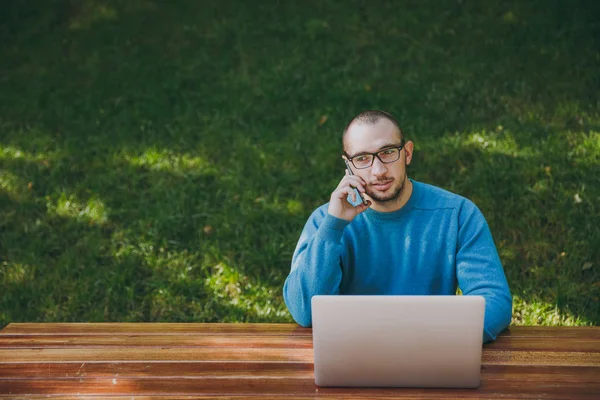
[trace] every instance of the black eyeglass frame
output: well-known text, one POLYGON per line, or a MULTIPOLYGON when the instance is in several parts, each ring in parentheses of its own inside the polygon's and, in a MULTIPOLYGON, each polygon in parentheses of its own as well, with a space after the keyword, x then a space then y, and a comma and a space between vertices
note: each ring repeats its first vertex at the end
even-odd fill
POLYGON ((385 164, 389 164, 397 161, 400 159, 402 150, 405 146, 406 142, 403 137, 399 146, 392 146, 386 147, 382 149, 376 153, 370 153, 366 152, 358 154, 351 158, 344 151, 344 155, 348 161, 350 161, 355 168, 359 169, 363 169, 370 168, 374 161, 376 156, 381 162, 385 164), (392 161, 383 161, 379 154, 380 153, 393 148, 399 150, 398 158, 392 161), (354 164, 353 159, 359 156, 364 156, 368 155, 372 156, 371 163, 367 166, 362 167, 358 167, 354 164))

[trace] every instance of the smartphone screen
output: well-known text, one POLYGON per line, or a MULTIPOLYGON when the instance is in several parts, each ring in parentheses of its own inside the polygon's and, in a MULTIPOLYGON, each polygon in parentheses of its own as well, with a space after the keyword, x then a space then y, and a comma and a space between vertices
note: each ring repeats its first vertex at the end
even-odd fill
MULTIPOLYGON (((354 190, 358 197, 364 205, 366 205, 368 204, 358 189, 354 188, 354 190)), ((355 175, 350 167, 349 162, 348 160, 344 160, 347 169, 349 174, 351 175, 355 175)), ((357 205, 356 203, 355 206, 357 205)))

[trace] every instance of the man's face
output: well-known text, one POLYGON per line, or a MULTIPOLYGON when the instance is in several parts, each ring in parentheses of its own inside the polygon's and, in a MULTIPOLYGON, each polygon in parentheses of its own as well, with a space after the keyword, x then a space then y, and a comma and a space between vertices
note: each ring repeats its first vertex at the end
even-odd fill
MULTIPOLYGON (((412 142, 408 141, 400 154, 400 158, 396 161, 391 163, 382 163, 376 156, 370 168, 358 169, 352 166, 354 174, 363 178, 367 184, 366 193, 377 203, 392 203, 401 196, 407 176, 405 167, 411 162, 413 146, 412 142)), ((346 133, 344 140, 345 153, 351 158, 362 153, 376 153, 390 146, 399 146, 401 142, 399 132, 393 123, 386 119, 381 119, 375 124, 367 124, 363 123, 353 124, 346 133)))

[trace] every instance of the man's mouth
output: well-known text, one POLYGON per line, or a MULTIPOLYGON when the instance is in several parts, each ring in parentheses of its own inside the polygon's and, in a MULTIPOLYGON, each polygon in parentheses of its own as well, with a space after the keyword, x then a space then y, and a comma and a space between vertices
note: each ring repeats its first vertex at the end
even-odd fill
POLYGON ((379 191, 385 191, 389 189, 392 185, 393 181, 393 179, 389 179, 391 180, 381 181, 374 183, 370 185, 375 189, 379 191))

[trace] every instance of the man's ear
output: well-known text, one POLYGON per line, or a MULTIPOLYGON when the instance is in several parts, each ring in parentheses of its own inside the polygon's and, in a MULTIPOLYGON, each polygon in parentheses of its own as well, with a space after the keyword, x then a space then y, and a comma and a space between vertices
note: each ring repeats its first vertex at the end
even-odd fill
POLYGON ((405 162, 406 166, 410 165, 412 159, 414 147, 414 143, 412 141, 408 141, 405 145, 405 149, 406 155, 405 162))

